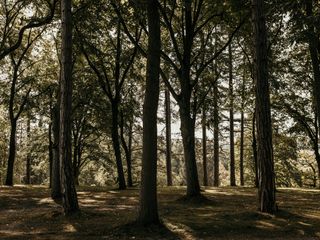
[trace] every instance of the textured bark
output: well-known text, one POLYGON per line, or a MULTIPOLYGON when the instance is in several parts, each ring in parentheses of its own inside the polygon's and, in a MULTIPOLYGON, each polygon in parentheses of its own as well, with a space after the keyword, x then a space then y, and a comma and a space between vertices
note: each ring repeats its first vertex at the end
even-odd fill
POLYGON ((240 136, 240 185, 243 186, 244 186, 244 113, 242 109, 241 113, 241 117, 240 136))
MULTIPOLYGON (((320 126, 320 72, 320 58, 319 54, 318 47, 320 44, 319 36, 315 30, 314 22, 312 21, 315 16, 312 15, 314 15, 313 10, 313 0, 305 0, 306 8, 306 14, 308 18, 307 21, 308 30, 306 34, 307 34, 307 36, 309 48, 313 70, 313 98, 315 105, 315 114, 317 117, 317 121, 318 129, 320 126)), ((319 129, 318 132, 319 134, 319 129)))
MULTIPOLYGON (((214 92, 213 101, 214 113, 213 117, 214 125, 214 152, 213 157, 214 157, 213 161, 214 167, 214 186, 217 187, 220 185, 219 174, 219 115, 218 100, 219 96, 218 91, 218 84, 217 80, 214 84, 213 91, 214 92)), ((216 69, 216 65, 215 68, 215 72, 217 72, 216 69)))
POLYGON ((30 143, 30 132, 31 128, 30 124, 31 126, 30 120, 30 116, 28 116, 27 125, 27 129, 28 147, 29 147, 26 160, 26 184, 31 184, 31 160, 30 143))
POLYGON ((170 93, 168 89, 166 87, 165 94, 165 111, 166 131, 166 164, 167 182, 167 186, 172 186, 172 174, 171 157, 172 155, 171 148, 171 106, 170 101, 171 103, 170 97, 170 93))
POLYGON ((230 185, 232 186, 236 186, 235 171, 235 161, 234 142, 234 105, 233 86, 233 67, 232 50, 231 43, 228 48, 229 56, 229 95, 230 103, 229 110, 229 114, 230 120, 229 118, 230 136, 230 185))
POLYGON ((140 198, 138 222, 144 225, 155 224, 159 223, 157 195, 157 113, 159 97, 159 83, 160 61, 161 40, 160 39, 160 19, 157 4, 157 0, 151 0, 147 2, 147 14, 149 34, 148 35, 148 46, 145 96, 143 110, 143 144, 142 165, 140 198))
MULTIPOLYGON (((52 131, 52 121, 49 123, 48 130, 48 140, 49 144, 48 147, 49 163, 49 188, 53 187, 52 186, 52 172, 53 156, 53 148, 52 131)), ((52 119, 52 117, 50 118, 52 119)))
POLYGON ((5 185, 9 186, 13 186, 13 177, 14 165, 16 153, 16 138, 17 122, 16 120, 12 120, 11 123, 10 137, 9 148, 9 152, 7 169, 7 173, 6 178, 5 185))
POLYGON ((202 147, 203 165, 203 184, 204 186, 208 186, 208 182, 207 165, 207 141, 206 124, 206 116, 205 107, 203 107, 202 124, 202 147))
POLYGON ((256 132, 256 114, 254 110, 252 121, 252 143, 253 159, 254 163, 255 179, 255 187, 258 188, 259 186, 259 181, 258 164, 257 149, 256 132))
POLYGON ((269 92, 268 73, 267 41, 267 34, 266 23, 264 13, 264 0, 252 0, 252 15, 254 43, 254 76, 256 88, 256 113, 257 135, 257 152, 259 172, 259 188, 258 192, 259 198, 259 210, 262 212, 273 213, 277 211, 276 202, 275 183, 274 162, 273 157, 272 134, 270 100, 269 92))
POLYGON ((240 136, 240 185, 243 186, 244 186, 244 119, 245 121, 244 116, 245 98, 245 69, 244 71, 242 80, 241 97, 241 111, 240 136))
POLYGON ((61 188, 60 175, 60 171, 59 150, 59 136, 60 120, 59 105, 58 103, 53 107, 52 112, 52 122, 53 142, 52 149, 53 157, 51 173, 52 177, 51 190, 51 195, 52 199, 57 200, 62 198, 61 188))
POLYGON ((61 181, 63 201, 63 206, 65 215, 72 215, 78 213, 79 211, 78 201, 72 171, 72 145, 71 128, 72 120, 71 122, 72 102, 72 27, 71 0, 62 0, 61 3, 62 46, 61 53, 61 72, 60 101, 60 121, 59 150, 61 174, 61 181))
POLYGON ((184 9, 185 31, 185 35, 183 47, 181 73, 179 78, 181 87, 181 92, 180 97, 178 102, 180 115, 181 127, 180 127, 183 143, 184 155, 186 171, 187 191, 187 197, 200 196, 200 186, 199 182, 196 162, 195 147, 195 119, 192 118, 191 111, 191 96, 192 90, 190 74, 191 74, 191 55, 193 43, 192 9, 192 1, 188 0, 184 0, 184 9))
POLYGON ((195 135, 194 128, 195 130, 194 121, 191 116, 190 110, 190 106, 185 106, 181 103, 179 111, 180 112, 181 128, 181 132, 183 143, 184 152, 184 156, 186 168, 187 191, 187 197, 195 197, 200 196, 200 188, 197 169, 195 153, 195 135))
POLYGON ((127 181, 128 187, 133 187, 132 172, 132 133, 132 128, 133 126, 132 119, 130 119, 128 133, 128 145, 125 139, 124 128, 125 128, 124 119, 123 113, 121 111, 120 118, 120 125, 119 123, 120 129, 120 134, 121 144, 124 150, 126 159, 127 169, 127 181))
POLYGON ((119 135, 118 128, 119 130, 119 120, 118 122, 119 114, 118 105, 119 105, 117 100, 113 100, 111 103, 112 109, 112 121, 111 132, 113 147, 116 160, 117 171, 118 175, 118 185, 120 190, 122 190, 126 189, 125 177, 124 174, 122 160, 121 153, 121 149, 119 135))

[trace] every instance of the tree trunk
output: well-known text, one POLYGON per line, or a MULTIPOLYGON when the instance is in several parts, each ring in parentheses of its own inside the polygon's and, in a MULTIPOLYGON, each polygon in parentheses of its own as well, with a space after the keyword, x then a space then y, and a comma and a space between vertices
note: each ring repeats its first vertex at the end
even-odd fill
POLYGON ((52 176, 51 191, 51 195, 52 199, 57 200, 62 198, 61 186, 60 175, 60 171, 59 150, 59 131, 60 125, 59 127, 60 122, 59 103, 58 103, 53 107, 52 112, 52 124, 53 140, 52 151, 53 155, 52 166, 51 174, 52 176))
POLYGON ((208 186, 207 166, 207 142, 206 125, 206 116, 205 107, 203 107, 202 124, 202 144, 203 166, 203 184, 204 186, 208 186))
POLYGON ((255 179, 255 187, 258 188, 259 186, 259 181, 258 164, 257 149, 256 132, 256 113, 254 110, 252 121, 252 143, 253 159, 254 163, 255 179))
MULTIPOLYGON (((51 121, 49 124, 48 129, 48 136, 49 144, 48 148, 49 158, 49 188, 52 188, 52 173, 53 157, 53 149, 52 132, 52 120, 51 121)), ((51 120, 52 118, 51 116, 51 120)))
POLYGON ((10 140, 9 145, 9 153, 8 158, 7 173, 6 178, 5 185, 9 186, 13 186, 13 176, 14 166, 16 151, 16 137, 17 123, 16 119, 13 119, 11 122, 10 140))
POLYGON ((132 140, 132 121, 130 120, 129 126, 128 141, 128 145, 126 142, 124 135, 124 117, 122 112, 121 111, 120 118, 120 135, 121 143, 125 153, 127 168, 127 181, 128 187, 133 187, 132 174, 132 154, 131 150, 132 140))
POLYGON ((254 63, 254 76, 256 88, 256 113, 257 135, 257 152, 259 171, 259 210, 262 212, 273 213, 277 211, 276 201, 274 163, 273 156, 272 133, 271 119, 270 100, 269 92, 268 71, 267 42, 267 34, 266 23, 264 13, 264 0, 252 0, 252 16, 254 43, 255 48, 254 53, 255 60, 254 63))
MULTIPOLYGON (((310 55, 313 69, 313 98, 315 105, 315 114, 317 117, 318 128, 320 127, 320 73, 320 59, 318 50, 318 46, 320 46, 320 42, 319 37, 315 31, 314 21, 313 20, 314 16, 313 9, 313 1, 311 0, 307 0, 305 1, 306 7, 306 14, 308 18, 307 21, 308 30, 307 35, 308 42, 310 55)), ((320 132, 318 129, 318 134, 320 132)))
POLYGON ((166 164, 167 182, 167 186, 172 186, 172 175, 171 156, 172 156, 171 149, 171 110, 170 97, 170 93, 168 89, 166 87, 165 92, 165 103, 166 131, 166 164))
POLYGON ((195 197, 200 196, 200 188, 197 169, 195 153, 195 142, 194 121, 191 117, 190 110, 190 106, 185 106, 181 105, 179 110, 180 114, 181 126, 181 132, 183 143, 184 152, 184 156, 186 168, 187 191, 187 197, 195 197))
POLYGON ((161 47, 160 32, 160 19, 157 0, 151 0, 147 2, 147 14, 149 34, 148 35, 148 47, 145 96, 143 110, 143 147, 142 164, 141 181, 140 200, 138 222, 144 225, 159 224, 157 196, 157 113, 159 97, 159 83, 160 61, 160 51, 161 47))
POLYGON ((27 135, 28 141, 27 139, 28 143, 28 151, 26 161, 26 184, 31 184, 31 157, 30 140, 31 140, 30 137, 30 127, 31 129, 30 123, 31 125, 30 120, 30 116, 28 116, 27 125, 27 135))
POLYGON ((233 67, 232 50, 231 43, 228 48, 229 52, 229 91, 230 107, 229 111, 230 117, 230 144, 230 185, 232 186, 236 186, 235 171, 235 162, 234 143, 234 110, 233 81, 233 67))
POLYGON ((121 154, 120 144, 118 128, 119 128, 119 124, 118 119, 119 115, 118 104, 117 100, 115 100, 111 102, 112 110, 112 122, 111 131, 113 147, 116 160, 117 171, 118 175, 118 179, 119 189, 122 190, 126 189, 125 177, 124 174, 122 161, 121 154))
POLYGON ((78 213, 79 209, 77 195, 72 174, 72 145, 71 128, 72 120, 71 122, 72 102, 72 16, 71 12, 72 0, 62 0, 61 3, 62 45, 61 52, 61 78, 60 95, 61 99, 60 106, 60 124, 59 149, 60 159, 61 177, 61 181, 63 200, 63 206, 65 215, 72 215, 78 213))
MULTIPOLYGON (((244 70, 242 82, 241 97, 241 114, 240 139, 240 185, 243 186, 244 186, 244 119, 245 121, 244 116, 245 98, 245 70, 244 70)), ((244 59, 244 64, 245 62, 245 57, 244 59)))
POLYGON ((214 94, 213 99, 214 114, 213 119, 214 123, 214 157, 213 161, 214 167, 214 184, 212 184, 216 187, 219 187, 220 183, 219 178, 219 117, 218 100, 219 96, 218 95, 218 81, 216 80, 214 84, 213 90, 214 94))

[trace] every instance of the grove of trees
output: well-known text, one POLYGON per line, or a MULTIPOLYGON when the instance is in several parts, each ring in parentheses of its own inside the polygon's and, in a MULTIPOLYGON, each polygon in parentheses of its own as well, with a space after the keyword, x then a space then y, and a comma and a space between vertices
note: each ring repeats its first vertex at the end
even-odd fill
POLYGON ((320 154, 319 150, 320 124, 320 2, 315 0, 291 0, 279 1, 257 0, 246 1, 226 0, 125 0, 121 1, 113 0, 0 0, 0 183, 9 186, 16 184, 45 184, 51 188, 51 197, 63 206, 65 215, 80 214, 81 208, 78 203, 77 185, 116 186, 120 190, 139 186, 140 197, 137 221, 144 225, 160 223, 157 199, 157 186, 186 186, 185 200, 203 199, 202 186, 249 186, 258 188, 258 210, 272 214, 277 212, 276 187, 297 187, 320 188, 320 154))

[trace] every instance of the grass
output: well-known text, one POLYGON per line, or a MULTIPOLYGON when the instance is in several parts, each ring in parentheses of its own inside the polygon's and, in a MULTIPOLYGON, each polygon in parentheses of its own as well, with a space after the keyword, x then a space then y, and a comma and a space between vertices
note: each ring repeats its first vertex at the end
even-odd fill
POLYGON ((138 203, 138 189, 119 191, 108 188, 82 187, 77 190, 82 213, 80 217, 70 218, 64 218, 62 208, 50 199, 50 191, 46 187, 36 186, 16 186, 12 188, 6 187, 0 187, 0 239, 100 239, 215 239, 320 239, 320 191, 304 189, 279 189, 277 193, 277 200, 280 211, 275 215, 259 213, 256 208, 256 190, 252 188, 229 187, 223 188, 206 188, 204 194, 207 201, 182 201, 185 189, 181 187, 159 188, 159 210, 163 226, 152 226, 146 229, 134 224, 138 203))

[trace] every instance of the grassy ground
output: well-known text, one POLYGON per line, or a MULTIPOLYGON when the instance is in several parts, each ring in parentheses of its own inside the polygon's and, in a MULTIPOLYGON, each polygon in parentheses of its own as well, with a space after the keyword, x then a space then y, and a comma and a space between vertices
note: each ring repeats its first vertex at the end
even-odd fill
POLYGON ((198 239, 320 239, 320 190, 292 189, 279 189, 277 195, 279 211, 275 216, 266 214, 262 214, 256 211, 256 190, 251 188, 207 188, 204 194, 210 201, 188 203, 180 199, 184 193, 184 189, 175 187, 159 189, 159 210, 164 226, 160 227, 155 226, 145 229, 132 224, 137 213, 138 197, 138 190, 134 189, 119 191, 101 188, 80 188, 78 192, 80 205, 82 212, 80 217, 67 219, 63 216, 61 207, 52 201, 47 188, 36 186, 17 186, 12 188, 0 187, 0 239, 82 239, 198 239))

